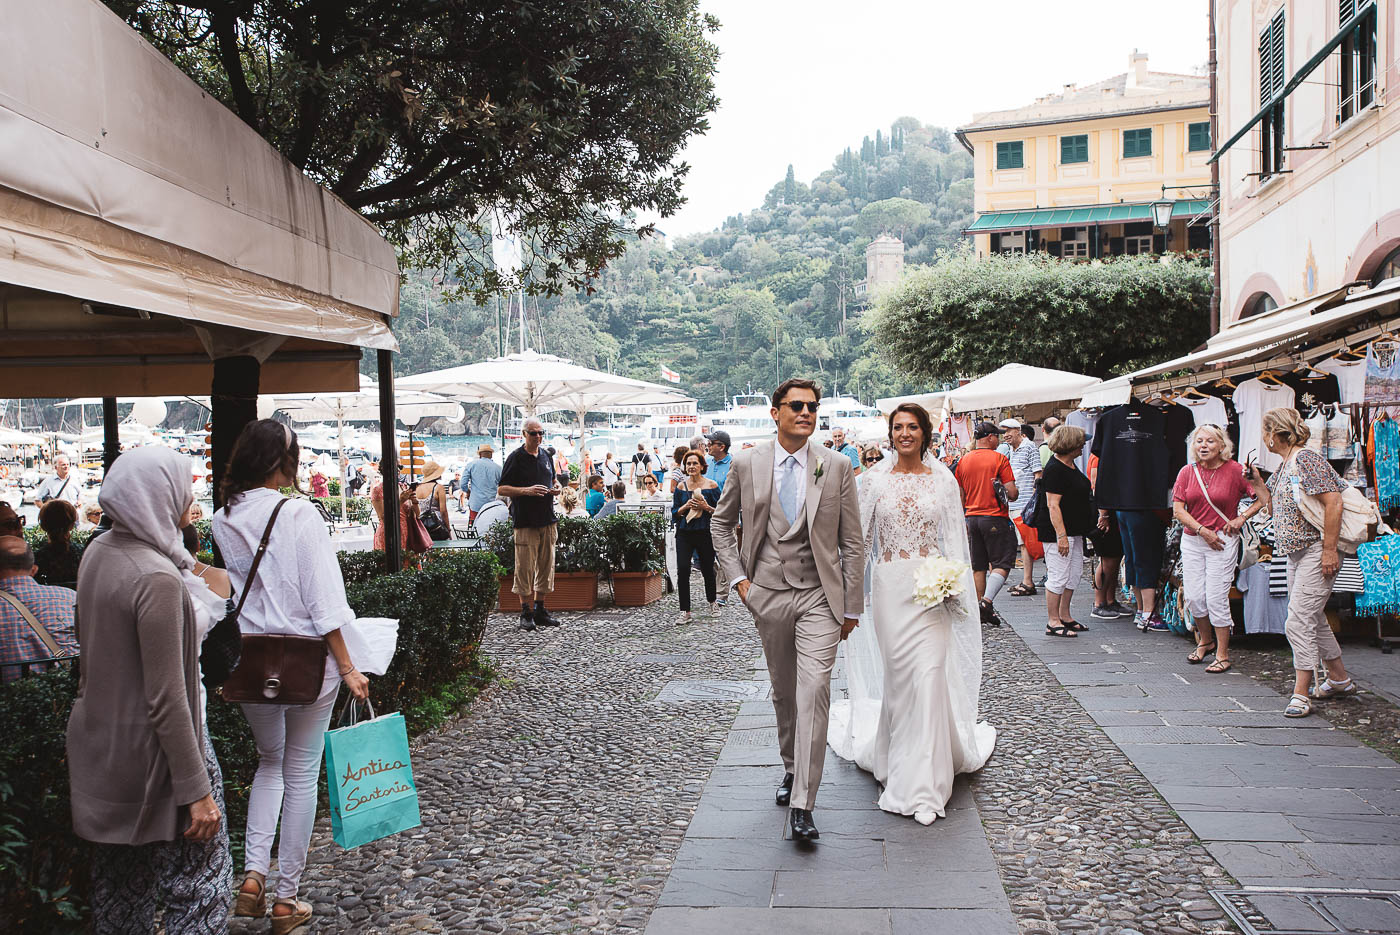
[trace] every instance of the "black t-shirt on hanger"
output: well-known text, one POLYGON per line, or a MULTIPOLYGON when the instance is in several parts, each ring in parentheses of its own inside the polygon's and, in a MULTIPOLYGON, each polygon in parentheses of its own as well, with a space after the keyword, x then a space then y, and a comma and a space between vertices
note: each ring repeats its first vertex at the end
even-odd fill
POLYGON ((1100 458, 1095 494, 1099 508, 1114 510, 1147 510, 1168 508, 1171 483, 1166 437, 1166 415, 1151 406, 1135 399, 1126 404, 1107 410, 1100 419, 1095 433, 1092 453, 1100 458))
POLYGON ((1295 372, 1280 375, 1280 381, 1295 391, 1295 408, 1304 415, 1309 414, 1317 405, 1340 402, 1340 389, 1337 377, 1333 374, 1311 374, 1305 375, 1295 372))
POLYGON ((1170 404, 1162 408, 1165 419, 1165 440, 1167 445, 1169 470, 1168 477, 1174 479, 1180 471, 1188 462, 1187 450, 1190 437, 1195 428, 1195 415, 1188 407, 1176 404, 1170 404))

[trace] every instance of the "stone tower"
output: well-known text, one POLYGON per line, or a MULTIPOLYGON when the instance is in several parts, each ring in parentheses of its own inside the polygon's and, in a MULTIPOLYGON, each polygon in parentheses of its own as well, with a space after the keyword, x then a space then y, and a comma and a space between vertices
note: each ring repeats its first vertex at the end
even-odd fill
POLYGON ((868 245, 866 252, 867 267, 865 286, 865 294, 872 299, 885 288, 898 282, 903 273, 905 246, 902 240, 883 233, 868 245))

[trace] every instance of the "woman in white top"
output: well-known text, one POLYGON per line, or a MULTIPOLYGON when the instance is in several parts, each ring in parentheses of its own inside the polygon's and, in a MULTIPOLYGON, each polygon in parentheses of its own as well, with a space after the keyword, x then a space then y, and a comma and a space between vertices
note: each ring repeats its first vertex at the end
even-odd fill
MULTIPOLYGON (((239 618, 243 633, 324 637, 330 651, 319 698, 309 705, 242 705, 259 750, 259 764, 250 793, 246 837, 246 874, 235 903, 235 915, 261 917, 265 912, 265 881, 280 817, 279 873, 272 913, 272 935, 285 935, 311 919, 312 906, 296 899, 314 822, 323 738, 341 680, 358 699, 368 698, 368 682, 352 662, 340 629, 355 618, 346 600, 342 574, 324 522, 309 499, 292 499, 282 510, 272 530, 267 550, 239 618)), ((283 499, 277 490, 294 485, 299 454, 296 436, 289 428, 272 420, 259 420, 246 426, 235 445, 223 484, 224 507, 214 515, 214 533, 226 563, 233 592, 239 594, 273 508, 283 499)))

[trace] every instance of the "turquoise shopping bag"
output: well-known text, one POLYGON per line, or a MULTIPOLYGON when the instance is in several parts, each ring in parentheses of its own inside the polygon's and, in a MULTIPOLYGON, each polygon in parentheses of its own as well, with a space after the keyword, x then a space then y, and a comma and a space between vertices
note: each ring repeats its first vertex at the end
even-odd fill
MULTIPOLYGON (((333 838, 341 847, 348 849, 421 825, 418 798, 412 773, 405 721, 399 712, 377 717, 369 705, 369 719, 327 731, 325 735, 325 754, 333 838)), ((352 698, 340 720, 345 725, 347 717, 354 722, 359 707, 352 698)))

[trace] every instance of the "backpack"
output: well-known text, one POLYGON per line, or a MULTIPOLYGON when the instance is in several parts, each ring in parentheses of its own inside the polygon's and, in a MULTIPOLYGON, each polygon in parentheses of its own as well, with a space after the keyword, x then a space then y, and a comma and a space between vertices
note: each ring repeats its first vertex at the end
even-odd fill
POLYGON ((1042 492, 1039 487, 1039 482, 1035 481, 1033 485, 1031 497, 1022 510, 1021 515, 1022 522, 1031 529, 1037 529, 1036 523, 1040 510, 1043 506, 1042 497, 1042 492))

